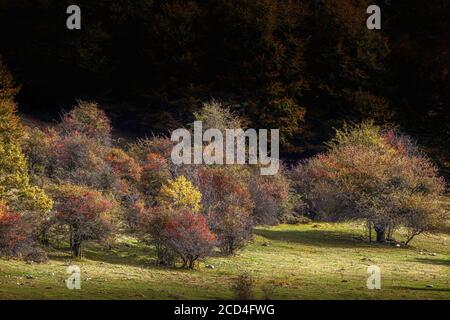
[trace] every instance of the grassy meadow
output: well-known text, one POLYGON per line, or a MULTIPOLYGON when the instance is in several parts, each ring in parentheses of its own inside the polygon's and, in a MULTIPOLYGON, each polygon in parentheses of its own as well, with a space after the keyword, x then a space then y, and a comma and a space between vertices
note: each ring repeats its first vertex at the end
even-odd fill
MULTIPOLYGON (((248 272, 255 280, 254 290, 256 298, 283 299, 450 299, 450 230, 431 236, 417 236, 408 248, 364 242, 364 229, 359 225, 347 223, 338 224, 313 223, 306 225, 281 225, 274 227, 260 227, 256 229, 254 241, 233 257, 214 256, 203 260, 195 270, 169 269, 155 265, 155 254, 153 248, 123 235, 110 250, 96 245, 88 245, 84 251, 84 259, 72 262, 68 248, 51 251, 49 264, 28 264, 22 261, 0 259, 0 299, 233 299, 232 284, 235 277, 242 272, 248 272), (64 281, 67 277, 66 269, 71 263, 81 267, 81 290, 68 290, 64 281), (369 290, 366 286, 368 265, 377 265, 381 267, 381 290, 369 290)), ((396 237, 401 240, 401 233, 396 237)))

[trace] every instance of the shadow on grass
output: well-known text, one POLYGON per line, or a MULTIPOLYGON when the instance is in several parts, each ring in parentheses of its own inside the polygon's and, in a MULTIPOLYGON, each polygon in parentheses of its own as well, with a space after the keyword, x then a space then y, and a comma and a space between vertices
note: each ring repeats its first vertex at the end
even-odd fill
POLYGON ((446 235, 450 235, 450 222, 442 232, 446 235))
POLYGON ((86 259, 112 264, 125 265, 144 268, 156 266, 154 257, 155 255, 152 248, 133 244, 121 243, 117 243, 113 248, 109 249, 96 245, 91 245, 84 249, 83 254, 86 259))
MULTIPOLYGON (((165 266, 157 263, 156 254, 154 247, 140 243, 117 243, 110 249, 95 243, 86 243, 83 247, 83 258, 79 261, 94 261, 103 264, 111 264, 157 270, 168 270, 188 272, 192 272, 192 270, 181 268, 179 264, 175 266, 165 266)), ((77 260, 72 258, 70 248, 67 246, 59 246, 58 249, 54 249, 48 252, 48 256, 50 260, 58 261, 66 263, 76 262, 77 260)))
POLYGON ((287 230, 282 231, 278 230, 256 229, 254 233, 271 240, 289 242, 315 246, 320 247, 331 247, 350 248, 387 247, 390 245, 383 245, 372 243, 364 242, 362 238, 354 233, 315 229, 317 230, 287 230))
POLYGON ((391 286, 388 288, 398 290, 398 289, 402 290, 406 290, 423 291, 428 291, 445 292, 450 292, 450 288, 438 288, 420 287, 416 287, 398 286, 391 286))
POLYGON ((442 259, 424 258, 417 258, 413 261, 427 264, 439 265, 448 266, 450 267, 450 259, 442 259))
MULTIPOLYGON (((125 265, 144 268, 152 267, 153 268, 157 268, 154 249, 149 246, 125 243, 118 243, 110 249, 93 243, 88 243, 83 246, 83 259, 106 263, 109 264, 125 265)), ((52 260, 67 262, 73 260, 70 252, 70 248, 66 248, 61 248, 57 251, 49 252, 48 256, 52 260)))

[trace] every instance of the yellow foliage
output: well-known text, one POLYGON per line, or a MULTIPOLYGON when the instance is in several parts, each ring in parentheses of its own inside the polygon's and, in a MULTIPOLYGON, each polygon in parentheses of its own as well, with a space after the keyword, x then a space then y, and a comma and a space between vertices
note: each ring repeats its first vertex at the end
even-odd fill
POLYGON ((183 176, 179 176, 177 179, 173 180, 169 179, 166 184, 163 185, 159 192, 158 199, 159 204, 165 207, 175 209, 187 208, 195 211, 199 211, 201 207, 200 203, 202 195, 200 191, 187 179, 183 176))
POLYGON ((20 141, 23 131, 20 121, 16 114, 16 106, 13 102, 0 100, 0 199, 15 211, 19 212, 32 211, 49 211, 52 206, 52 202, 41 189, 30 185, 26 160, 20 146, 20 141))

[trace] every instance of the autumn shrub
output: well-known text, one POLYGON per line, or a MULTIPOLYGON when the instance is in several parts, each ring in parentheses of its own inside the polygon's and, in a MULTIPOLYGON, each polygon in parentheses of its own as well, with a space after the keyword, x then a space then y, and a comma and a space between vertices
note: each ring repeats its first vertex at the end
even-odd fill
POLYGON ((188 209, 197 212, 201 209, 201 203, 202 195, 198 188, 193 185, 191 181, 187 180, 184 176, 180 176, 173 180, 169 179, 161 188, 157 198, 157 201, 159 205, 167 208, 177 210, 184 209, 188 209))
POLYGON ((125 219, 128 226, 131 230, 134 230, 139 229, 140 223, 144 222, 142 220, 146 212, 146 207, 145 203, 142 199, 138 199, 133 202, 129 203, 126 209, 125 219))
POLYGON ((22 150, 22 140, 25 134, 24 129, 17 115, 17 106, 11 101, 0 100, 0 202, 2 221, 2 234, 1 247, 4 254, 23 257, 28 252, 30 252, 35 244, 37 232, 47 215, 53 204, 51 199, 46 195, 42 189, 32 184, 29 173, 27 160, 22 150))
POLYGON ((123 150, 116 148, 111 148, 107 153, 105 159, 107 166, 111 170, 108 175, 108 179, 111 184, 109 189, 124 206, 128 206, 136 201, 141 197, 140 188, 142 173, 142 168, 137 161, 123 150))
POLYGON ((446 225, 445 221, 447 221, 449 217, 448 213, 442 205, 442 199, 439 197, 421 194, 417 194, 401 199, 402 216, 401 223, 406 229, 406 239, 405 244, 408 244, 417 235, 425 233, 433 233, 443 229, 446 225))
POLYGON ((131 198, 139 191, 142 169, 139 163, 122 149, 109 147, 102 144, 97 140, 79 131, 74 131, 70 136, 52 129, 42 130, 35 128, 29 130, 24 141, 24 149, 27 155, 31 173, 35 176, 51 179, 55 183, 63 181, 86 186, 104 191, 113 192, 119 200, 136 200, 131 198))
POLYGON ((420 152, 412 140, 392 129, 384 129, 368 122, 357 125, 349 126, 337 131, 336 136, 329 144, 330 150, 313 158, 296 168, 293 175, 297 190, 304 195, 311 211, 318 217, 334 220, 365 220, 370 228, 374 228, 379 242, 383 242, 393 234, 394 230, 404 225, 409 231, 408 243, 417 233, 432 232, 440 224, 445 223, 447 214, 439 205, 445 186, 444 180, 438 176, 438 170, 426 156, 420 152))
POLYGON ((37 128, 29 129, 23 143, 30 167, 30 173, 52 179, 57 183, 63 181, 83 185, 102 190, 112 189, 116 190, 127 189, 122 181, 133 182, 139 179, 140 168, 136 161, 122 150, 115 148, 111 148, 111 128, 109 120, 104 112, 94 103, 80 102, 73 110, 64 114, 62 120, 55 129, 49 129, 41 130, 37 128))
POLYGON ((208 217, 208 221, 212 231, 217 235, 217 243, 222 252, 226 254, 232 254, 237 250, 243 247, 251 238, 254 224, 253 221, 252 213, 255 206, 249 188, 249 172, 245 169, 231 166, 227 167, 212 167, 204 166, 197 171, 197 183, 202 194, 202 209, 204 214, 208 217))
POLYGON ((149 154, 157 154, 166 159, 166 160, 170 160, 172 149, 174 145, 170 138, 163 136, 154 136, 152 137, 139 139, 134 143, 128 144, 128 153, 136 159, 142 163, 145 163, 149 154))
POLYGON ((28 165, 30 176, 34 178, 45 177, 54 177, 57 170, 57 161, 55 151, 56 144, 60 138, 59 134, 51 128, 42 130, 36 127, 33 128, 27 128, 22 144, 23 151, 26 155, 28 161, 28 165))
POLYGON ((30 230, 24 226, 21 215, 10 211, 4 202, 0 202, 0 255, 4 256, 21 257, 24 251, 24 249, 28 247, 29 234, 30 230))
POLYGON ((140 190, 143 194, 145 202, 150 206, 154 204, 157 200, 158 195, 163 185, 171 178, 183 175, 190 180, 188 176, 173 164, 171 160, 171 154, 174 144, 169 138, 162 136, 156 136, 143 139, 138 139, 137 142, 133 143, 128 146, 128 153, 139 163, 142 168, 142 171, 140 183, 140 190))
POLYGON ((53 150, 56 162, 55 171, 54 176, 59 180, 66 181, 75 184, 85 185, 94 188, 102 190, 110 189, 114 182, 115 178, 112 168, 109 163, 105 160, 109 149, 99 144, 94 140, 89 138, 82 134, 76 132, 69 136, 62 136, 54 145, 53 150))
POLYGON ((249 212, 253 210, 254 205, 249 188, 249 172, 244 168, 237 166, 222 166, 218 167, 208 166, 202 166, 196 173, 196 180, 199 189, 202 194, 202 208, 205 213, 212 211, 220 211, 231 205, 237 205, 249 212))
POLYGON ((292 214, 295 205, 294 200, 295 200, 291 192, 290 183, 282 171, 273 176, 261 176, 256 174, 252 180, 249 188, 255 207, 253 211, 254 222, 257 224, 274 225, 283 219, 285 215, 292 214))
POLYGON ((53 187, 52 186, 51 193, 55 202, 54 210, 55 222, 60 225, 65 227, 65 231, 69 241, 73 257, 78 258, 82 256, 82 246, 84 242, 89 240, 106 241, 109 237, 113 229, 112 219, 112 212, 115 208, 115 204, 110 200, 106 199, 100 192, 85 187, 67 184, 53 187))
POLYGON ((3 256, 22 259, 28 262, 39 263, 44 263, 48 261, 47 252, 41 248, 40 244, 34 237, 36 225, 33 224, 21 214, 10 211, 4 202, 0 202, 0 256, 3 256))
POLYGON ((164 183, 171 177, 168 160, 158 153, 147 153, 146 159, 142 166, 141 187, 144 194, 147 198, 148 202, 151 202, 156 197, 164 183))
POLYGON ((221 250, 222 253, 229 255, 234 254, 237 250, 242 248, 246 243, 252 239, 253 233, 253 220, 251 214, 251 212, 235 205, 229 205, 224 209, 217 211, 211 211, 208 215, 208 221, 212 231, 217 235, 217 244, 221 250))
POLYGON ((220 130, 224 133, 226 129, 237 129, 243 127, 244 122, 238 115, 234 113, 228 108, 224 106, 219 102, 215 100, 211 100, 211 101, 203 103, 201 108, 198 112, 194 112, 194 116, 196 121, 201 121, 204 130, 212 128, 220 130))
POLYGON ((69 112, 64 114, 61 122, 59 125, 59 129, 63 136, 69 136, 75 133, 78 133, 95 140, 101 144, 108 146, 111 144, 111 126, 110 121, 103 110, 101 110, 97 103, 93 102, 79 101, 77 105, 69 112))
POLYGON ((158 262, 164 265, 174 266, 177 260, 180 260, 183 268, 194 268, 196 261, 210 254, 215 245, 216 237, 210 230, 205 216, 191 210, 183 209, 176 211, 160 207, 154 207, 144 212, 140 219, 141 231, 144 236, 150 237, 151 241, 156 247, 158 262))
POLYGON ((154 207, 146 208, 144 205, 136 207, 136 218, 137 216, 139 235, 144 241, 154 245, 156 250, 157 262, 158 264, 170 267, 174 267, 177 261, 177 255, 167 244, 165 229, 171 213, 168 209, 161 207, 154 207))
POLYGON ((116 148, 111 148, 106 156, 106 160, 111 166, 114 174, 120 178, 132 183, 138 183, 140 179, 142 170, 136 160, 130 156, 124 151, 120 149, 116 148))
POLYGON ((197 260, 206 256, 211 253, 215 243, 216 237, 210 230, 205 216, 190 210, 183 210, 170 216, 165 227, 164 233, 166 238, 167 244, 179 257, 182 261, 182 265, 183 267, 192 269, 197 260))

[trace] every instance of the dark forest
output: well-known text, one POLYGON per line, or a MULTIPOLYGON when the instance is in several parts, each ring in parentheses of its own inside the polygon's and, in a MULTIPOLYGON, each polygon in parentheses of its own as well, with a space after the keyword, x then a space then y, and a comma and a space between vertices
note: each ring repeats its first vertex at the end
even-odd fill
POLYGON ((0 6, 0 52, 22 88, 18 99, 24 112, 48 119, 56 119, 61 109, 70 109, 77 99, 96 100, 104 107, 116 127, 127 132, 143 135, 179 127, 205 101, 214 98, 231 107, 256 127, 280 127, 284 154, 314 153, 321 150, 323 141, 328 139, 333 127, 340 127, 343 122, 371 118, 381 123, 396 123, 430 149, 440 163, 445 167, 444 145, 449 143, 449 114, 448 109, 450 78, 449 25, 450 3, 444 0, 422 1, 377 1, 383 11, 381 30, 368 30, 365 25, 367 1, 277 1, 273 0, 241 1, 224 0, 210 1, 106 1, 76 1, 83 10, 83 29, 72 31, 64 27, 67 16, 65 9, 72 1, 57 1, 3 0, 0 6))

